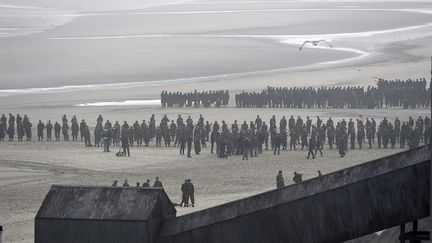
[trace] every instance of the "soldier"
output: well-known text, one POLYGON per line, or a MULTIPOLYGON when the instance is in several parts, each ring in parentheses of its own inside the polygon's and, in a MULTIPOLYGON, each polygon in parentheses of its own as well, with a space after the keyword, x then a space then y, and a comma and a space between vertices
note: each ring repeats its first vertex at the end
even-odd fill
POLYGON ((146 182, 145 181, 142 185, 142 187, 146 188, 150 187, 150 180, 147 179, 146 182))
POLYGON ((327 128, 327 136, 330 149, 334 148, 333 147, 335 136, 335 129, 333 125, 327 128))
POLYGON ((26 124, 24 128, 25 128, 26 140, 27 141, 31 141, 32 137, 32 132, 31 127, 32 129, 32 124, 31 122, 27 120, 25 124, 26 124))
POLYGON ((104 129, 103 128, 102 122, 98 122, 95 128, 94 133, 95 142, 95 146, 100 147, 101 145, 101 141, 103 134, 104 129))
MULTIPOLYGON (((128 131, 127 138, 128 136, 130 146, 132 146, 133 148, 135 139, 134 137, 135 133, 133 127, 134 126, 130 127, 127 131, 128 131)), ((156 146, 158 145, 157 143, 156 146)))
POLYGON ((280 155, 280 149, 282 141, 282 137, 280 133, 276 135, 274 141, 275 139, 274 144, 274 154, 275 156, 277 152, 277 155, 280 155))
POLYGON ((103 118, 101 114, 100 113, 97 119, 97 124, 98 124, 102 125, 103 121, 103 118))
POLYGON ((112 142, 114 148, 115 147, 119 146, 120 137, 121 129, 120 125, 118 121, 116 121, 114 125, 112 130, 113 132, 113 138, 112 142))
POLYGON ((129 158, 130 157, 130 153, 129 140, 127 137, 124 137, 121 139, 123 151, 123 155, 126 156, 126 154, 129 158))
POLYGON ((395 130, 391 124, 389 122, 389 137, 392 150, 393 149, 395 148, 396 140, 396 134, 395 130))
POLYGON ((293 181, 297 184, 302 182, 302 174, 295 172, 294 173, 293 181))
POLYGON ((60 135, 61 127, 59 123, 57 121, 54 125, 54 129, 56 141, 59 141, 60 139, 60 135))
POLYGON ((118 185, 118 181, 116 180, 114 180, 113 184, 110 186, 115 187, 119 186, 118 185))
POLYGON ((358 121, 358 125, 357 140, 359 145, 359 149, 362 149, 362 145, 364 140, 365 134, 364 126, 362 122, 363 121, 358 121))
POLYGON ((208 120, 207 122, 206 120, 205 131, 205 141, 208 142, 210 137, 211 129, 211 125, 208 120))
POLYGON ((180 207, 188 207, 189 201, 189 195, 187 193, 187 180, 185 179, 183 184, 181 186, 182 196, 182 200, 180 204, 180 207))
POLYGON ((297 137, 298 137, 297 133, 295 129, 291 129, 293 130, 290 130, 290 150, 296 150, 296 145, 297 137))
POLYGON ((368 141, 369 149, 372 149, 372 142, 373 138, 372 125, 370 124, 371 125, 367 125, 366 128, 366 136, 368 141))
POLYGON ((194 144, 194 150, 196 155, 199 155, 201 151, 201 145, 200 141, 201 137, 198 126, 196 129, 195 127, 194 138, 193 142, 194 144))
POLYGON ((195 203, 194 196, 194 186, 191 182, 191 179, 188 179, 186 185, 186 191, 188 196, 188 200, 189 198, 192 204, 192 206, 193 208, 195 203))
POLYGON ((125 180, 123 184, 123 187, 129 187, 128 180, 125 180))
POLYGON ((156 177, 155 181, 153 185, 154 186, 152 187, 163 188, 162 182, 159 180, 159 177, 156 177))
POLYGON ((160 127, 158 126, 155 133, 156 141, 156 147, 161 147, 162 133, 160 127))
POLYGON ((104 147, 104 152, 110 152, 110 145, 112 138, 112 128, 107 128, 109 129, 104 129, 102 137, 103 137, 104 147))
POLYGON ((91 136, 89 127, 86 124, 85 127, 83 129, 82 134, 84 138, 85 145, 86 147, 90 147, 91 145, 91 136))
POLYGON ((401 123, 398 117, 395 118, 394 126, 395 132, 394 130, 395 134, 395 138, 399 143, 400 139, 401 123))
POLYGON ((84 129, 87 125, 84 119, 83 118, 79 126, 80 136, 80 138, 81 142, 82 142, 84 138, 84 133, 83 135, 84 129))
MULTIPOLYGON (((67 118, 65 123, 64 121, 62 127, 62 132, 64 139, 64 141, 68 141, 69 136, 68 133, 69 127, 67 122, 67 118)), ((65 118, 66 117, 62 118, 65 119, 65 118)))
MULTIPOLYGON (((303 126, 300 132, 301 144, 302 145, 301 150, 303 150, 305 146, 308 147, 308 131, 306 125, 303 125, 303 126)), ((309 133, 310 135, 310 132, 309 133)))
POLYGON ((382 138, 382 124, 381 122, 378 126, 377 137, 378 148, 381 148, 382 138))
POLYGON ((248 160, 249 151, 251 146, 251 143, 249 139, 250 138, 244 137, 242 142, 243 154, 242 160, 248 160))
POLYGON ((315 155, 316 157, 318 150, 320 153, 321 158, 323 155, 322 151, 323 147, 323 139, 321 139, 321 136, 318 136, 316 140, 315 151, 315 155))
POLYGON ((376 128, 377 128, 376 126, 376 122, 373 117, 372 119, 371 117, 372 132, 372 140, 373 144, 375 142, 376 128))
POLYGON ((72 119, 71 124, 71 128, 73 141, 77 141, 79 129, 79 125, 75 116, 72 119))
POLYGON ((41 120, 40 119, 37 127, 38 133, 38 141, 43 141, 43 134, 45 127, 44 122, 43 124, 41 120))
POLYGON ((260 131, 262 124, 262 120, 259 116, 258 114, 255 120, 255 125, 258 131, 259 129, 260 131))
POLYGON ((311 137, 309 140, 308 154, 307 159, 311 158, 310 157, 311 154, 312 156, 312 158, 315 159, 315 153, 314 155, 315 145, 316 145, 314 140, 311 137))
POLYGON ((264 137, 265 150, 268 150, 268 141, 269 139, 268 128, 265 122, 263 122, 261 126, 260 132, 261 130, 264 137))
MULTIPOLYGON (((176 141, 177 127, 177 126, 174 122, 174 120, 171 120, 171 122, 169 130, 169 134, 171 139, 169 140, 173 141, 176 141)), ((174 143, 174 148, 176 145, 176 143, 174 143)))
POLYGON ((276 181, 277 189, 285 187, 284 186, 284 179, 282 173, 282 172, 280 169, 276 177, 276 181))
POLYGON ((350 149, 355 149, 355 141, 356 137, 354 127, 349 127, 348 131, 349 139, 350 137, 350 142, 351 146, 350 149))
POLYGON ((186 131, 186 136, 187 152, 187 157, 189 158, 193 158, 191 157, 191 153, 193 138, 191 132, 186 131))

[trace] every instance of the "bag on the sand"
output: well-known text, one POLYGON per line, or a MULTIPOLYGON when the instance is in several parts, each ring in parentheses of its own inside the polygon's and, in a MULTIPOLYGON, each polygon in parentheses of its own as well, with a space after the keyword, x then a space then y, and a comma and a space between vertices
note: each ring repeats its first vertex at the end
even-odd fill
POLYGON ((118 151, 116 154, 117 157, 123 157, 124 155, 122 151, 118 151))

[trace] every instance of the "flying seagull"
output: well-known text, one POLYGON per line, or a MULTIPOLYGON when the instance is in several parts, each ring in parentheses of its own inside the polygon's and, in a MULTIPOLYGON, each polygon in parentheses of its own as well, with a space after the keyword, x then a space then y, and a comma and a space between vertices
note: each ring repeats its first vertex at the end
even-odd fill
POLYGON ((319 40, 309 41, 304 41, 302 45, 300 46, 299 50, 300 52, 305 45, 310 43, 311 44, 314 46, 316 46, 321 42, 323 42, 327 44, 332 48, 333 48, 332 44, 327 41, 323 39, 319 40))

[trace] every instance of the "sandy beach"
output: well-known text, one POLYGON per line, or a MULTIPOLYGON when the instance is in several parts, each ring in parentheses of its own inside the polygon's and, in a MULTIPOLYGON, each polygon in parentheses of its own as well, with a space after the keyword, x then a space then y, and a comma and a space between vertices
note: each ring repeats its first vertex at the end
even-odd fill
MULTIPOLYGON (((121 1, 88 1, 80 3, 49 0, 34 2, 26 0, 0 0, 0 114, 27 114, 33 123, 33 133, 38 120, 60 121, 63 114, 84 119, 93 127, 98 113, 111 121, 130 122, 148 120, 153 113, 159 119, 166 114, 173 120, 180 114, 184 117, 190 116, 196 121, 201 113, 209 121, 250 121, 259 115, 267 122, 273 114, 279 119, 283 116, 322 117, 337 120, 344 118, 374 117, 378 121, 386 117, 392 122, 397 115, 403 121, 409 117, 430 116, 430 109, 407 110, 397 109, 365 110, 361 109, 235 109, 232 100, 229 108, 191 109, 161 109, 158 103, 161 91, 229 90, 232 98, 236 92, 261 90, 268 86, 289 86, 374 85, 372 75, 387 79, 429 78, 430 72, 430 55, 432 48, 432 2, 274 1, 121 1), (298 48, 302 41, 319 38, 330 40, 335 47, 309 47, 300 52, 298 48), (115 106, 103 103, 98 106, 83 104, 134 101, 115 106)), ((346 158, 339 158, 336 150, 324 150, 324 157, 306 161, 306 151, 283 151, 279 157, 266 152, 260 157, 243 162, 239 156, 220 161, 205 148, 201 155, 189 159, 178 155, 177 148, 155 148, 153 142, 150 148, 131 148, 131 158, 117 158, 114 153, 103 153, 100 148, 85 148, 82 143, 64 142, 0 142, 0 223, 4 228, 4 242, 33 242, 34 217, 51 184, 77 184, 110 185, 115 179, 122 183, 125 178, 132 184, 159 176, 170 198, 176 203, 180 198, 180 185, 184 179, 191 178, 196 188, 197 208, 177 208, 180 215, 275 188, 276 171, 283 170, 286 182, 291 183, 294 170, 303 173, 304 179, 315 177, 318 170, 327 173, 401 151, 397 149, 350 150, 346 158)))
MULTIPOLYGON (((180 185, 185 178, 192 178, 195 185, 197 206, 193 208, 177 208, 179 215, 213 206, 258 193, 273 189, 275 185, 275 177, 278 170, 284 170, 286 184, 292 184, 292 172, 296 171, 303 174, 304 179, 312 178, 317 175, 317 170, 327 173, 401 151, 400 149, 376 149, 350 150, 346 158, 340 158, 336 150, 324 149, 324 156, 313 160, 306 160, 307 150, 282 151, 280 156, 273 156, 269 150, 261 156, 244 161, 238 156, 220 160, 206 149, 198 156, 193 155, 191 159, 178 155, 178 148, 155 148, 153 142, 149 148, 131 148, 131 158, 119 158, 115 156, 116 148, 112 148, 113 153, 103 153, 101 148, 85 148, 81 142, 30 142, 0 143, 2 154, 0 161, 0 204, 2 208, 0 215, 1 221, 6 230, 4 237, 7 242, 32 242, 34 217, 44 197, 52 184, 71 184, 110 185, 114 179, 121 183, 127 178, 132 186, 137 182, 143 183, 147 178, 153 182, 156 176, 160 177, 169 196, 173 202, 180 202, 180 185)), ((235 108, 221 109, 171 109, 163 110, 155 108, 146 110, 146 112, 154 112, 158 118, 167 113, 169 117, 176 117, 179 112, 184 116, 190 115, 196 120, 201 113, 211 121, 223 119, 230 123, 235 119, 253 119, 257 113, 267 122, 274 113, 277 117, 293 115, 304 117, 308 115, 314 118, 318 116, 325 119, 331 117, 335 120, 351 117, 375 117, 378 121, 386 116, 392 121, 396 115, 405 120, 410 116, 429 115, 429 110, 401 110, 397 109, 379 110, 309 110, 263 109, 239 109, 235 108)), ((113 121, 121 117, 132 122, 143 111, 122 110, 104 110, 105 118, 113 121)), ((89 116, 82 117, 91 122, 92 108, 87 108, 89 116)), ((49 112, 43 115, 49 116, 49 112)))

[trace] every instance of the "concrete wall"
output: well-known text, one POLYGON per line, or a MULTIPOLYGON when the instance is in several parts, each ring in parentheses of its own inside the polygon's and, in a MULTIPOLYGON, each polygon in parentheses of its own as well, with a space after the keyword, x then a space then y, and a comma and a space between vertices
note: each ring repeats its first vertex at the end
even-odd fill
POLYGON ((95 242, 114 243, 122 242, 135 243, 144 243, 151 242, 148 234, 148 227, 146 222, 122 221, 117 221, 101 220, 97 221, 93 220, 69 220, 47 219, 39 219, 35 227, 35 243, 60 243, 64 242, 73 243, 91 243, 95 242))
POLYGON ((416 219, 428 216, 430 208, 430 146, 398 154, 343 170, 296 185, 273 191, 173 219, 164 222, 158 243, 167 242, 333 242, 339 242, 359 237, 380 230, 392 227, 416 219))

